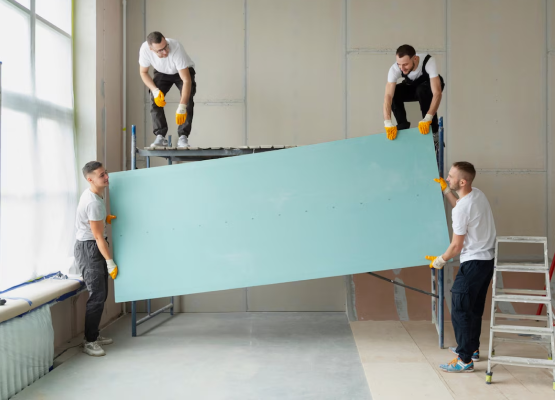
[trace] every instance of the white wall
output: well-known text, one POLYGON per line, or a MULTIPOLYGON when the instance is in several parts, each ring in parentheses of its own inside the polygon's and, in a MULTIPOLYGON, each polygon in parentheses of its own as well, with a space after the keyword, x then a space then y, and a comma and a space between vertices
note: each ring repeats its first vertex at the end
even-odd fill
MULTIPOLYGON (((555 214, 551 210, 555 191, 553 183, 553 92, 553 0, 206 0, 147 0, 131 2, 128 13, 127 70, 128 132, 132 123, 138 126, 139 147, 153 140, 146 92, 138 74, 138 48, 150 31, 159 30, 168 37, 179 39, 196 63, 198 87, 191 141, 194 146, 285 144, 302 145, 383 132, 382 102, 387 70, 395 60, 395 49, 404 42, 414 45, 418 51, 429 51, 436 59, 446 85, 439 114, 445 117, 446 165, 462 159, 474 163, 478 170, 476 185, 487 194, 493 209, 499 235, 549 235, 550 255, 555 249, 555 214)), ((423 273, 405 283, 428 287, 429 275, 423 273)), ((415 127, 420 117, 417 104, 409 104, 409 119, 415 127)), ((229 304, 244 304, 250 296, 236 290, 229 304)), ((176 90, 168 96, 167 114, 172 115, 178 99, 176 90)), ((338 280, 334 290, 343 295, 344 285, 338 280)), ((176 139, 176 128, 170 116, 170 132, 176 139)), ((363 290, 370 290, 380 283, 372 281, 363 290)), ((268 294, 266 306, 270 307, 275 300, 268 294)), ((421 307, 428 307, 429 299, 423 299, 421 307)), ((167 204, 172 209, 178 205, 173 201, 167 204)), ((304 288, 299 292, 304 294, 312 289, 304 288)), ((144 160, 139 160, 139 167, 144 168, 144 160)), ((389 302, 394 302, 391 288, 389 302)), ((313 291, 321 290, 316 282, 313 291)))

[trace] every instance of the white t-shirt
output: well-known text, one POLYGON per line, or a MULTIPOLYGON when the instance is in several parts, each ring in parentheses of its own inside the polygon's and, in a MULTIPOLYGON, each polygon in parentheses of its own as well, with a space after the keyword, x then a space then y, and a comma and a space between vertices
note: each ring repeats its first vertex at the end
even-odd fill
POLYGON ((177 74, 179 70, 195 66, 194 62, 185 51, 183 46, 177 40, 166 38, 166 42, 168 43, 169 53, 167 57, 163 58, 158 57, 158 55, 149 48, 148 42, 145 41, 141 46, 139 56, 139 64, 143 67, 148 67, 152 66, 156 71, 170 75, 177 74))
POLYGON ((106 208, 104 199, 94 193, 89 188, 82 193, 77 209, 76 218, 76 226, 77 230, 76 235, 76 239, 79 241, 95 240, 94 236, 91 229, 89 221, 103 221, 104 227, 104 237, 106 237, 106 229, 105 225, 106 213, 106 208))
POLYGON ((494 220, 490 205, 485 195, 478 189, 474 187, 470 193, 457 201, 456 205, 452 211, 452 222, 453 232, 458 235, 466 235, 464 241, 463 248, 460 257, 461 263, 472 260, 492 260, 494 257, 494 252, 496 233, 494 220))
MULTIPOLYGON (((419 58, 419 63, 415 71, 411 71, 408 75, 409 80, 414 80, 423 75, 422 70, 425 58, 429 54, 425 53, 415 53, 419 58)), ((390 67, 388 74, 388 82, 397 82, 402 76, 402 72, 397 63, 395 63, 390 67)), ((430 57, 426 65, 425 71, 427 72, 430 78, 438 77, 437 67, 436 62, 434 57, 430 57)))

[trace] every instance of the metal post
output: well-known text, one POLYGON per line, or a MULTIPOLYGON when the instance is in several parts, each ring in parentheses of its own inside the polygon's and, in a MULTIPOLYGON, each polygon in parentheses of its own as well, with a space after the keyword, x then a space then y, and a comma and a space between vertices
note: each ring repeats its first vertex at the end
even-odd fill
MULTIPOLYGON (((157 315, 162 313, 166 310, 170 310, 171 315, 173 315, 174 299, 172 296, 171 303, 153 312, 151 308, 151 299, 146 300, 147 310, 147 316, 137 320, 137 301, 131 301, 132 325, 132 337, 137 337, 137 326, 156 316, 157 315)), ((136 126, 132 124, 131 145, 131 169, 133 170, 137 169, 136 160, 136 156, 138 152, 136 145, 136 126)), ((150 166, 150 156, 146 156, 146 165, 148 169, 150 166)), ((169 163, 171 166, 171 159, 169 159, 169 163)), ((171 136, 169 136, 171 142, 171 136)))
MULTIPOLYGON (((172 147, 172 135, 168 135, 168 147, 172 147)), ((166 158, 168 159, 168 165, 172 165, 172 161, 171 157, 166 158)))
MULTIPOLYGON (((438 302, 438 312, 439 334, 439 345, 440 349, 444 349, 444 269, 440 269, 437 274, 438 280, 438 293, 439 297, 438 302)), ((440 177, 444 177, 444 133, 443 116, 439 120, 439 169, 440 177)))
MULTIPOLYGON (((433 296, 431 297, 432 305, 432 324, 434 324, 434 326, 437 326, 437 298, 433 296)), ((436 281, 436 275, 435 270, 433 267, 431 270, 431 278, 432 294, 437 294, 436 281)))
POLYGON ((131 147, 131 169, 134 170, 137 168, 136 165, 136 126, 132 125, 131 147))
POLYGON ((132 301, 131 303, 132 311, 132 337, 136 337, 137 322, 136 307, 136 301, 132 301))
MULTIPOLYGON (((132 125, 131 148, 131 169, 134 170, 136 169, 136 126, 132 125)), ((131 304, 132 312, 132 337, 136 337, 137 322, 136 307, 136 302, 132 300, 131 304)))

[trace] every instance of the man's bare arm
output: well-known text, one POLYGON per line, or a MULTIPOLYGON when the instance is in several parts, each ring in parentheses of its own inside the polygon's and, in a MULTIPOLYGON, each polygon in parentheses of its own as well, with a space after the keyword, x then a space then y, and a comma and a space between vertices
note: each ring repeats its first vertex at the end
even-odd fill
POLYGON ((431 88, 433 96, 431 104, 429 110, 427 114, 434 116, 436 114, 441 102, 442 97, 441 82, 439 77, 435 77, 430 79, 431 88))
POLYGON ((445 195, 445 197, 449 202, 453 209, 454 208, 455 208, 457 200, 457 198, 453 193, 452 191, 445 195))
POLYGON ((395 91, 396 86, 396 82, 389 82, 386 84, 385 91, 384 101, 383 108, 383 113, 384 121, 391 120, 391 107, 392 101, 395 91))
POLYGON ((453 258, 461 253, 463 247, 465 236, 466 235, 457 235, 453 233, 453 237, 450 245, 447 250, 442 256, 442 258, 446 261, 453 258))
POLYGON ((89 221, 91 230, 101 253, 106 260, 112 259, 110 253, 109 248, 104 236, 104 221, 103 220, 99 221, 89 221))
POLYGON ((151 91, 153 91, 158 88, 157 87, 153 81, 152 77, 150 76, 148 72, 149 68, 140 66, 140 75, 143 82, 151 91))
POLYGON ((192 81, 190 73, 188 68, 186 68, 178 71, 181 79, 182 79, 183 83, 183 87, 181 93, 181 97, 180 104, 188 104, 190 96, 192 84, 192 81))

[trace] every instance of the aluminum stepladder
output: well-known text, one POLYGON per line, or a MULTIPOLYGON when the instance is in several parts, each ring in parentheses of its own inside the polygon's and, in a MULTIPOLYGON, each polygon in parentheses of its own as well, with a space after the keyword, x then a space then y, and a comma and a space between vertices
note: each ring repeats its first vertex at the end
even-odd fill
POLYGON ((551 303, 551 295, 549 271, 549 262, 547 252, 547 237, 527 237, 507 236, 496 238, 492 295, 492 303, 488 360, 486 375, 486 383, 490 384, 492 380, 492 367, 496 364, 542 368, 548 368, 553 370, 553 388, 555 391, 555 362, 551 359, 555 351, 555 341, 553 321, 553 309, 551 303), (519 263, 499 262, 499 243, 530 243, 543 244, 544 250, 544 262, 523 262, 519 263), (497 288, 497 272, 537 273, 545 275, 545 290, 537 290, 497 288), (495 356, 495 345, 502 342, 509 343, 523 343, 540 345, 546 348, 548 354, 546 359, 504 356, 495 356), (496 313, 498 302, 544 304, 546 308, 546 316, 496 313), (516 320, 545 321, 546 327, 506 325, 496 323, 496 318, 516 320), (525 335, 518 338, 495 337, 495 333, 505 333, 525 335))

